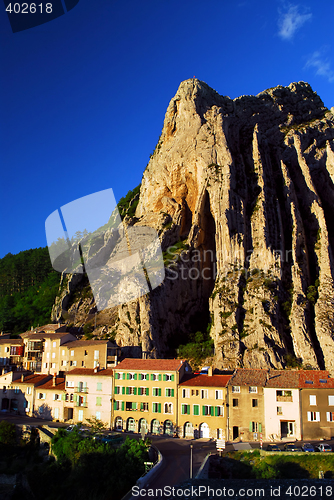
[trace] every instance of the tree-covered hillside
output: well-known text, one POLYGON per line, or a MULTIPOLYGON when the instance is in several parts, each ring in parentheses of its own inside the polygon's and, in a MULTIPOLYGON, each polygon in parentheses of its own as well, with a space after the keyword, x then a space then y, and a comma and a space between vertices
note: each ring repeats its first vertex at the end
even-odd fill
POLYGON ((60 279, 60 273, 53 270, 49 256, 48 247, 23 251, 16 255, 8 254, 0 260, 0 331, 15 333, 20 333, 25 331, 32 326, 42 325, 50 322, 50 314, 58 291, 60 279))

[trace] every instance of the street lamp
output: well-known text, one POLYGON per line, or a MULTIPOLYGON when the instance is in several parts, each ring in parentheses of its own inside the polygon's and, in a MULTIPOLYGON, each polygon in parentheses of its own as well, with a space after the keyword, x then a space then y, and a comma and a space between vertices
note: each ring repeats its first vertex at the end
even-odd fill
POLYGON ((193 475, 193 444, 190 444, 190 479, 192 479, 193 475))

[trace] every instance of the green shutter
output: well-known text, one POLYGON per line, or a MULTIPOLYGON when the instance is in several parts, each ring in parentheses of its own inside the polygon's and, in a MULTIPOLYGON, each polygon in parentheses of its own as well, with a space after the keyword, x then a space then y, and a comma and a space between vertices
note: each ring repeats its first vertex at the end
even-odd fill
POLYGON ((155 380, 154 379, 154 374, 151 374, 151 381, 155 380))
POLYGON ((61 396, 61 400, 65 401, 66 399, 66 394, 62 394, 61 396))
POLYGON ((162 375, 160 373, 158 379, 159 377, 159 381, 161 381, 162 377, 162 375))
POLYGON ((215 412, 215 416, 218 416, 218 407, 216 407, 218 406, 214 407, 215 412))
POLYGON ((163 374, 163 381, 166 381, 167 379, 166 374, 163 374))
POLYGON ((78 400, 78 395, 76 394, 74 394, 73 398, 74 402, 77 402, 78 400))
POLYGON ((114 409, 116 412, 117 408, 117 401, 114 401, 114 409))
POLYGON ((187 414, 190 415, 190 405, 187 405, 187 414))
POLYGON ((149 394, 149 388, 147 387, 145 389, 147 397, 149 394))
POLYGON ((123 386, 122 389, 122 394, 125 394, 125 386, 123 386))
POLYGON ((161 403, 158 403, 158 413, 161 413, 161 403))
POLYGON ((83 404, 85 407, 87 398, 85 395, 83 398, 83 404))
POLYGON ((194 415, 197 415, 198 417, 199 413, 199 405, 194 405, 194 415))
POLYGON ((130 394, 130 390, 129 387, 126 387, 126 394, 129 395, 130 394))
POLYGON ((127 373, 127 380, 130 380, 130 373, 127 373))
POLYGON ((137 387, 134 387, 134 395, 137 395, 137 387))
POLYGON ((122 406, 121 404, 122 411, 124 411, 125 403, 126 402, 122 401, 122 406))
POLYGON ((158 396, 161 396, 161 388, 159 388, 158 391, 158 396))
POLYGON ((249 427, 249 431, 252 432, 252 427, 253 429, 252 425, 252 422, 250 422, 249 427))
POLYGON ((262 431, 262 425, 263 424, 259 423, 258 427, 259 429, 260 434, 262 431))
POLYGON ((171 392, 171 397, 174 397, 174 389, 172 389, 171 392))
POLYGON ((174 381, 174 375, 172 373, 171 377, 171 381, 174 381))
POLYGON ((132 410, 136 410, 136 405, 138 404, 136 402, 132 402, 132 410))
POLYGON ((137 373, 135 373, 134 376, 134 380, 137 380, 137 373))
POLYGON ((205 406, 202 406, 202 415, 205 416, 205 406))
POLYGON ((210 408, 210 412, 211 416, 214 416, 214 408, 212 405, 210 408))
MULTIPOLYGON (((146 374, 145 376, 146 380, 149 380, 149 374, 146 374)), ((152 379, 153 375, 152 373, 151 378, 152 381, 153 379, 153 377, 152 379)))

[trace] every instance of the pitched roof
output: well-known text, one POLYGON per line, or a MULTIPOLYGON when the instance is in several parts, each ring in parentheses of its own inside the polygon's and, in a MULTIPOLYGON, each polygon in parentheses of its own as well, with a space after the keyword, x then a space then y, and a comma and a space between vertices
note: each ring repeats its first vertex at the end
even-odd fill
POLYGON ((225 387, 232 376, 233 375, 213 375, 211 376, 203 374, 197 375, 187 375, 183 377, 182 382, 178 385, 182 386, 197 387, 225 387))
POLYGON ((5 339, 0 339, 0 344, 4 344, 19 345, 23 345, 23 341, 20 337, 20 339, 12 339, 9 338, 5 339))
POLYGON ((67 343, 63 345, 67 347, 67 348, 78 347, 82 347, 95 346, 102 345, 110 343, 110 341, 108 340, 74 340, 76 341, 65 342, 67 343))
POLYGON ((227 385, 232 386, 264 386, 266 382, 266 379, 268 371, 267 369, 237 369, 230 379, 227 385))
POLYGON ((53 384, 53 378, 52 378, 48 380, 44 383, 39 386, 39 389, 54 390, 65 390, 65 378, 56 377, 55 382, 55 387, 53 384))
POLYGON ((268 370, 268 379, 265 385, 266 388, 298 388, 299 382, 299 376, 300 370, 268 370))
POLYGON ((299 388, 306 388, 310 389, 315 388, 334 388, 334 379, 330 378, 328 371, 324 370, 306 370, 304 371, 300 371, 299 380, 299 388))
POLYGON ((57 332, 57 330, 61 329, 67 326, 64 324, 56 323, 58 324, 49 324, 39 327, 35 328, 34 331, 41 332, 41 331, 46 332, 50 331, 53 332, 57 332))
POLYGON ((37 333, 35 332, 26 333, 28 334, 24 334, 23 338, 30 340, 42 340, 47 338, 50 339, 58 339, 68 335, 71 335, 67 332, 61 332, 57 333, 47 332, 46 333, 42 332, 37 333))
POLYGON ((42 375, 31 374, 29 375, 24 375, 24 379, 22 382, 21 379, 15 380, 15 384, 31 384, 35 385, 39 384, 44 380, 46 381, 51 378, 50 375, 40 374, 42 375))
POLYGON ((177 371, 181 368, 182 364, 186 362, 186 360, 174 359, 146 359, 126 358, 118 364, 115 368, 115 370, 130 370, 153 371, 177 371))
POLYGON ((100 369, 96 372, 95 373, 94 369, 83 368, 75 368, 67 372, 67 377, 71 375, 79 375, 83 376, 84 375, 88 376, 86 375, 92 376, 90 375, 99 376, 112 376, 113 374, 113 369, 110 368, 106 369, 100 369))

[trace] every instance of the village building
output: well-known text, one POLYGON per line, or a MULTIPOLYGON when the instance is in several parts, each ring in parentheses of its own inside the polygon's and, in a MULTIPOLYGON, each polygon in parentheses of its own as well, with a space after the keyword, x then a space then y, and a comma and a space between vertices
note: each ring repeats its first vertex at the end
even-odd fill
POLYGON ((299 371, 291 370, 269 370, 267 376, 264 391, 265 440, 278 440, 282 439, 289 440, 300 440, 302 431, 300 420, 299 374, 299 371))
POLYGON ((203 374, 193 374, 184 376, 178 388, 178 419, 179 437, 194 438, 205 438, 226 439, 227 408, 226 406, 227 400, 227 390, 226 386, 232 375, 213 375, 211 366, 207 375, 203 374))
POLYGON ((178 386, 185 374, 191 373, 191 369, 187 361, 176 359, 135 359, 127 358, 120 362, 114 369, 113 413, 112 420, 115 429, 143 433, 175 435, 179 429, 177 405, 178 386))
POLYGON ((73 422, 84 422, 88 419, 96 419, 104 423, 108 428, 111 427, 112 401, 113 369, 100 369, 97 367, 92 369, 82 368, 75 368, 66 374, 66 400, 64 406, 64 420, 73 420, 73 422))
POLYGON ((100 369, 105 369, 114 367, 117 363, 120 355, 120 348, 115 343, 108 340, 74 340, 62 345, 60 349, 59 360, 60 371, 62 375, 75 368, 82 368, 93 369, 97 367, 100 369))
POLYGON ((264 398, 264 387, 266 380, 268 370, 264 369, 237 369, 228 382, 228 403, 227 426, 227 440, 255 441, 259 441, 265 431, 264 398))
POLYGON ((328 371, 312 370, 300 372, 299 379, 299 385, 301 405, 301 411, 302 439, 306 440, 323 439, 331 439, 334 435, 334 379, 330 378, 328 371))
POLYGON ((49 376, 28 372, 20 373, 18 370, 13 372, 9 372, 1 376, 0 377, 0 395, 1 401, 0 405, 1 411, 6 411, 21 415, 34 416, 34 406, 35 392, 36 388, 44 382, 48 380, 49 376))
POLYGON ((19 370, 23 367, 24 344, 21 338, 16 339, 6 338, 2 338, 6 336, 0 336, 0 374, 4 371, 8 371, 19 370))

